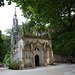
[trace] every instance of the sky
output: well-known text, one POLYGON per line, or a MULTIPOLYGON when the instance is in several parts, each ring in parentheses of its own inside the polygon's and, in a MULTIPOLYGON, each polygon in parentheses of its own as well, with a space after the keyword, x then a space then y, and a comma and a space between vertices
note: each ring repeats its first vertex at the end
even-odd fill
MULTIPOLYGON (((2 32, 2 34, 6 34, 5 31, 7 29, 8 29, 12 28, 13 22, 13 17, 15 12, 15 8, 16 4, 14 3, 13 3, 10 5, 7 4, 7 2, 5 2, 5 6, 3 7, 4 6, 0 7, 0 29, 2 32)), ((26 21, 26 20, 22 15, 21 17, 22 13, 22 11, 18 8, 20 7, 16 7, 16 12, 18 20, 18 24, 21 25, 23 24, 21 23, 26 21)))

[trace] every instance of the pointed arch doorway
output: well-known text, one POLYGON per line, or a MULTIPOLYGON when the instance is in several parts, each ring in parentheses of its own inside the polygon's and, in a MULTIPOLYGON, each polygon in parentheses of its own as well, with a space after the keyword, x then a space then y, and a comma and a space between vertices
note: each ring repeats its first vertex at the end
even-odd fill
POLYGON ((39 56, 37 54, 35 57, 35 66, 39 66, 39 56))

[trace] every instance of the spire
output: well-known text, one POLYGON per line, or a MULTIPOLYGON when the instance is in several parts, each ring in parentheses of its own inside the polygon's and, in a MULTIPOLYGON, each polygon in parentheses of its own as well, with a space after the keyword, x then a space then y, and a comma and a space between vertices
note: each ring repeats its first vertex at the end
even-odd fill
POLYGON ((16 6, 15 8, 15 12, 14 16, 16 17, 17 16, 16 13, 16 6))
POLYGON ((16 6, 15 9, 13 20, 13 27, 14 27, 18 26, 18 21, 16 13, 16 6))
POLYGON ((15 8, 15 15, 16 13, 16 6, 15 8))

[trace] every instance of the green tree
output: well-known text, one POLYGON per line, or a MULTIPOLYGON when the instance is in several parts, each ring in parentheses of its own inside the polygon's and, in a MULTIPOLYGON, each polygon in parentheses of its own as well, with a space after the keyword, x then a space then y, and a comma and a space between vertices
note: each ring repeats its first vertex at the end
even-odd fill
POLYGON ((7 29, 5 30, 6 34, 10 34, 11 36, 11 30, 13 29, 7 29))
POLYGON ((4 60, 2 61, 5 63, 10 63, 10 51, 8 51, 8 52, 5 56, 4 60))
MULTIPOLYGON (((5 0, 9 3, 7 4, 11 4, 11 1, 14 2, 16 2, 17 6, 19 6, 21 9, 23 13, 23 14, 25 17, 34 19, 36 22, 40 22, 45 23, 45 24, 50 23, 53 28, 57 29, 57 30, 61 27, 68 31, 71 31, 75 29, 75 20, 74 22, 75 19, 75 0, 55 0, 57 1, 52 0, 5 0), (73 12, 74 14, 72 14, 73 12)), ((0 3, 2 5, 4 5, 4 0, 1 0, 0 3)))
POLYGON ((25 17, 32 18, 38 22, 47 23, 45 24, 50 23, 51 23, 51 24, 54 28, 58 28, 63 27, 65 30, 70 31, 74 30, 75 28, 75 0, 54 0, 56 1, 52 0, 12 0, 12 1, 17 3, 17 5, 18 7, 19 5, 22 10, 24 14, 23 14, 25 17), (73 11, 74 14, 72 14, 73 11))
POLYGON ((3 47, 3 41, 1 31, 0 29, 0 62, 2 62, 4 58, 5 53, 3 47))
POLYGON ((4 0, 0 0, 0 7, 3 6, 4 6, 4 0))
POLYGON ((6 52, 6 53, 11 50, 11 37, 9 36, 4 36, 3 40, 4 38, 4 41, 3 46, 6 52))
MULTIPOLYGON (((6 1, 4 0, 0 0, 0 7, 5 5, 4 1, 6 1)), ((11 0, 6 0, 8 3, 9 6, 11 4, 11 0)))
POLYGON ((25 35, 35 35, 37 33, 41 33, 47 31, 48 26, 47 26, 44 24, 39 23, 35 22, 32 18, 30 21, 24 24, 25 35))
POLYGON ((36 25, 35 21, 31 20, 30 21, 24 24, 24 28, 26 36, 27 35, 34 35, 35 33, 35 29, 34 28, 36 25))
MULTIPOLYGON (((5 63, 9 63, 10 61, 10 57, 11 45, 11 36, 10 35, 8 36, 2 34, 2 39, 4 40, 3 45, 3 49, 4 53, 3 58, 4 56, 3 61, 5 63)), ((6 34, 11 34, 11 29, 7 29, 6 31, 5 29, 6 34)))
POLYGON ((53 50, 55 54, 58 54, 62 56, 74 56, 75 58, 75 37, 74 33, 75 35, 75 30, 71 32, 64 32, 66 31, 60 32, 60 33, 53 36, 52 35, 52 39, 53 41, 52 40, 53 46, 53 50))

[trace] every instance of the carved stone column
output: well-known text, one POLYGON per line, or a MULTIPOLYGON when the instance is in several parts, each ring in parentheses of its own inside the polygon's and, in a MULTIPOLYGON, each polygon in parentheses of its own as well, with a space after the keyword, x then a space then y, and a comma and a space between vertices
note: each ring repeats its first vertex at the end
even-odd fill
POLYGON ((25 51, 26 50, 22 49, 22 59, 21 66, 23 70, 24 68, 24 64, 25 60, 24 55, 25 57, 25 51))
POLYGON ((47 66, 47 61, 46 50, 46 44, 44 44, 44 56, 45 66, 47 66))
POLYGON ((31 47, 32 57, 32 66, 34 69, 35 65, 34 54, 34 50, 33 43, 31 43, 31 47))
POLYGON ((50 54, 50 64, 53 64, 54 62, 53 50, 52 49, 51 40, 49 40, 50 52, 49 50, 50 54))
POLYGON ((50 64, 50 46, 48 44, 48 46, 49 50, 48 48, 49 54, 49 66, 50 64))
MULTIPOLYGON (((22 57, 23 63, 22 61, 23 65, 22 66, 25 66, 25 51, 26 53, 25 49, 26 51, 25 42, 24 40, 23 43, 24 48, 22 50, 22 57)), ((23 67, 23 68, 24 68, 25 67, 23 67)))

